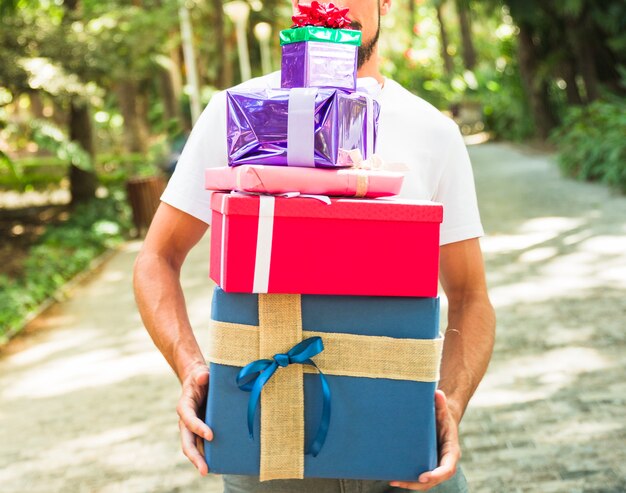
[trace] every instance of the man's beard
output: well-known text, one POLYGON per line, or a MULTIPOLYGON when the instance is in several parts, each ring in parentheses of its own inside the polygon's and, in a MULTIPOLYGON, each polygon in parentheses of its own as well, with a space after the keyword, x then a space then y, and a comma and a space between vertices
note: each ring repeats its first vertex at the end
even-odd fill
MULTIPOLYGON (((379 39, 381 23, 380 7, 379 5, 378 19, 376 32, 373 38, 370 42, 364 43, 358 47, 358 53, 357 68, 360 69, 372 56, 379 39)), ((362 25, 357 21, 353 21, 350 26, 355 29, 362 30, 362 25)))

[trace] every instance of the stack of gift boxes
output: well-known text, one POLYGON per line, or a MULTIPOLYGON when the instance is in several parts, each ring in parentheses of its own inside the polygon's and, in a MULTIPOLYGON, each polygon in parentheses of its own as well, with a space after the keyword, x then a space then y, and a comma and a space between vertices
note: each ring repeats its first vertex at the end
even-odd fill
MULTIPOLYGON (((402 173, 373 168, 379 105, 372 97, 356 88, 356 66, 360 32, 344 28, 345 12, 323 6, 330 27, 300 26, 282 32, 282 84, 280 89, 240 89, 227 92, 227 136, 230 167, 206 170, 206 189, 213 190, 210 276, 219 286, 214 291, 208 355, 211 377, 205 420, 214 431, 214 440, 204 445, 210 471, 226 474, 261 475, 261 480, 310 477, 391 480, 414 480, 423 472, 435 468, 437 460, 434 400, 442 342, 439 332, 439 300, 437 296, 439 232, 443 209, 440 204, 392 198, 401 190, 402 173)), ((314 2, 298 19, 305 25, 319 6, 314 2)))

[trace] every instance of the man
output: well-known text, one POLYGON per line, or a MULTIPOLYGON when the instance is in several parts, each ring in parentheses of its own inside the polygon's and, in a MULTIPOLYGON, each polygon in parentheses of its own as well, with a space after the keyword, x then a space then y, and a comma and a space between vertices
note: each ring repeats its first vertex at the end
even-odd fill
MULTIPOLYGON (((471 167, 463 141, 455 124, 430 105, 381 75, 377 56, 381 17, 389 12, 392 0, 342 0, 341 6, 349 8, 354 27, 361 29, 364 41, 359 53, 358 77, 373 77, 379 85, 377 98, 381 104, 378 152, 387 162, 404 162, 411 168, 405 180, 403 196, 435 200, 444 203, 444 221, 441 228, 440 279, 449 302, 448 323, 444 347, 439 388, 435 397, 440 460, 437 469, 423 474, 414 482, 354 481, 317 479, 281 480, 260 483, 256 477, 224 476, 226 493, 275 492, 389 492, 410 490, 444 492, 466 491, 465 479, 457 467, 460 456, 458 427, 468 402, 486 371, 494 342, 495 316, 487 294, 482 256, 478 240, 483 233, 478 212, 471 167)), ((226 165, 225 96, 222 92, 213 97, 194 129, 166 191, 135 265, 135 293, 143 321, 153 340, 181 381, 182 393, 177 409, 183 451, 203 476, 209 472, 202 454, 202 438, 212 440, 213 432, 198 415, 206 398, 209 380, 208 369, 189 322, 179 278, 181 267, 188 252, 204 236, 210 222, 210 194, 202 190, 204 167, 226 165)), ((280 77, 277 73, 244 83, 243 87, 279 87, 280 77)))

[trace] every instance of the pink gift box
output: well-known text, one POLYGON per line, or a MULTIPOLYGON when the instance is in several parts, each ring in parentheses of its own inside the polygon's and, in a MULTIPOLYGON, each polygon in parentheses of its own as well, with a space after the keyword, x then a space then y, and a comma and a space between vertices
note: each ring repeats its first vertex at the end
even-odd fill
POLYGON ((330 205, 313 198, 215 193, 212 197, 212 223, 210 277, 226 292, 432 297, 437 296, 439 249, 439 230, 443 215, 443 206, 434 202, 392 199, 331 199, 330 205))
POLYGON ((291 192, 348 197, 380 197, 396 195, 400 192, 404 176, 401 172, 377 170, 343 169, 324 169, 293 167, 282 167, 258 165, 245 165, 237 167, 208 168, 205 172, 205 188, 209 190, 234 190, 246 192, 278 194, 291 192))

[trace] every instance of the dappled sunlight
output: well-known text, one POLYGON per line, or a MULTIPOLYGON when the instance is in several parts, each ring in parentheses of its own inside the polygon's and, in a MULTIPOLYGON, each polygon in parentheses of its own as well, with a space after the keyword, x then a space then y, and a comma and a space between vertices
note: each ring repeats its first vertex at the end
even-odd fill
MULTIPOLYGON (((7 367, 17 367, 35 364, 57 353, 75 349, 92 339, 97 334, 97 330, 84 330, 77 333, 74 331, 67 331, 59 332, 52 340, 44 341, 9 356, 0 364, 0 368, 7 367)), ((67 316, 56 317, 57 319, 53 325, 60 327, 71 317, 67 316)))
POLYGON ((601 422, 595 421, 581 421, 579 417, 555 422, 552 428, 551 432, 543 435, 538 440, 542 443, 548 444, 557 443, 566 443, 570 444, 577 443, 587 443, 591 440, 600 440, 608 435, 621 432, 624 426, 621 422, 610 420, 601 422))
MULTIPOLYGON (((603 235, 596 235, 580 242, 579 247, 580 250, 601 255, 619 255, 626 256, 626 238, 622 235, 617 236, 603 235)), ((624 219, 626 223, 626 218, 624 218, 624 219)))
POLYGON ((545 261, 558 255, 558 249, 555 247, 538 247, 527 251, 523 253, 519 256, 518 261, 522 263, 527 263, 527 264, 545 261))
POLYGON ((116 283, 129 278, 129 273, 124 271, 118 270, 120 271, 108 271, 102 274, 101 278, 103 282, 116 283))
POLYGON ((556 239, 567 232, 573 231, 585 225, 585 219, 565 217, 541 217, 527 220, 520 224, 516 229, 515 234, 499 234, 489 235, 481 239, 481 246, 484 253, 491 254, 499 254, 517 251, 525 250, 556 239))
MULTIPOLYGON (((534 303, 547 302, 568 293, 577 292, 594 289, 598 284, 593 281, 580 276, 565 277, 561 279, 557 278, 547 278, 537 275, 530 279, 517 282, 513 284, 506 284, 490 288, 489 296, 496 309, 501 309, 522 303, 534 303)), ((566 274, 565 270, 562 274, 566 274)))
POLYGON ((73 73, 69 73, 59 64, 47 58, 38 57, 36 58, 24 58, 18 61, 18 62, 29 75, 29 85, 34 89, 42 89, 53 95, 57 95, 61 93, 72 93, 84 96, 102 95, 102 90, 93 82, 83 83, 79 77, 73 73))
MULTIPOLYGON (((80 470, 88 464, 98 464, 99 469, 111 472, 116 471, 127 473, 138 470, 139 466, 145 471, 158 472, 159 465, 154 464, 153 458, 162 456, 167 450, 156 451, 154 441, 145 439, 150 433, 150 421, 143 424, 117 427, 95 433, 84 433, 79 438, 56 442, 53 446, 34 452, 39 465, 38 474, 44 477, 62 473, 68 469, 80 470)), ((0 472, 0 482, 7 484, 17 484, 19 480, 28 475, 32 465, 27 461, 21 461, 0 472)), ((155 445, 164 448, 166 444, 155 445)))
POLYGON ((539 400, 550 399, 556 392, 573 383, 578 376, 584 373, 611 368, 612 362, 598 350, 585 347, 566 347, 547 351, 542 353, 508 358, 504 361, 494 362, 472 401, 472 407, 480 407, 502 406, 539 400))
POLYGON ((5 400, 21 399, 25 398, 30 399, 58 396, 78 390, 117 383, 138 375, 152 375, 169 374, 168 368, 160 354, 155 350, 125 354, 116 349, 98 349, 42 364, 24 373, 19 381, 7 382, 0 395, 5 400))
POLYGON ((598 211, 590 211, 580 218, 550 216, 534 218, 521 222, 511 234, 495 234, 481 239, 481 245, 487 261, 493 262, 499 267, 488 270, 490 282, 490 296, 497 309, 521 303, 534 303, 547 302, 566 294, 577 293, 576 296, 584 297, 586 293, 609 286, 616 289, 626 289, 626 235, 595 234, 599 220, 598 211))
POLYGON ((523 250, 527 249, 554 239, 558 237, 558 233, 548 231, 546 232, 539 232, 523 234, 507 235, 492 235, 481 238, 480 242, 483 253, 488 254, 498 254, 523 250))
POLYGON ((531 234, 541 232, 549 232, 557 234, 562 234, 580 227, 584 225, 586 221, 582 218, 562 217, 551 217, 540 217, 527 220, 519 226, 518 231, 522 234, 531 234))
POLYGON ((54 457, 64 457, 67 465, 81 463, 84 459, 79 454, 90 449, 92 452, 101 453, 111 450, 115 447, 146 435, 150 432, 149 423, 144 423, 110 429, 96 433, 86 433, 77 438, 69 440, 63 441, 45 451, 43 455, 54 457))
POLYGON ((128 242, 124 245, 123 250, 124 252, 137 253, 140 251, 143 244, 143 240, 136 240, 128 242))

